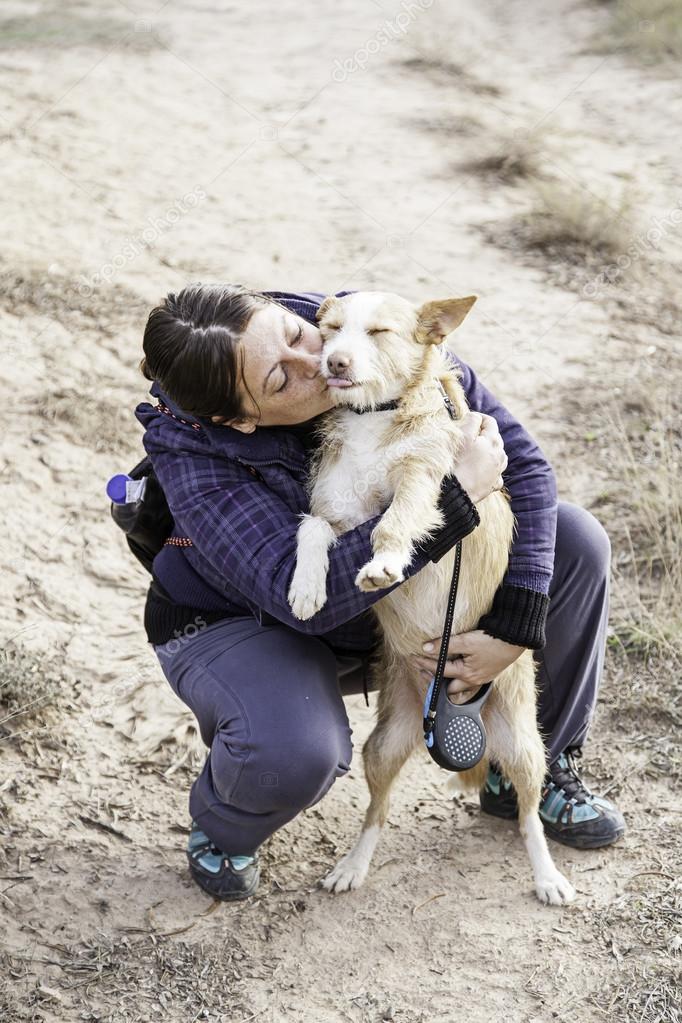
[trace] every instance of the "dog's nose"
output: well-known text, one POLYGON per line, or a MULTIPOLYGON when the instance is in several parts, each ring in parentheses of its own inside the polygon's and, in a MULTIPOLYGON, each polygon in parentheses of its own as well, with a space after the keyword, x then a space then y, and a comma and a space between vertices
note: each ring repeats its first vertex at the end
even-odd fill
POLYGON ((329 371, 336 375, 348 369, 350 365, 350 357, 342 352, 337 352, 328 356, 327 360, 327 364, 329 371))

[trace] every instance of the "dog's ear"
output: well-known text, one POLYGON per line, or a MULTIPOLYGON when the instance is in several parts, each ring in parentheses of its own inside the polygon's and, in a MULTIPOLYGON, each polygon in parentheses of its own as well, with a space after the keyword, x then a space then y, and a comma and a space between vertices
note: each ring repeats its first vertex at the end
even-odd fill
POLYGON ((325 315, 337 304, 339 303, 339 299, 335 296, 328 296, 323 300, 316 313, 316 318, 319 323, 325 315))
POLYGON ((416 333, 416 340, 423 344, 438 344, 461 324, 478 297, 476 295, 462 298, 430 301, 422 305, 417 311, 418 319, 416 333))

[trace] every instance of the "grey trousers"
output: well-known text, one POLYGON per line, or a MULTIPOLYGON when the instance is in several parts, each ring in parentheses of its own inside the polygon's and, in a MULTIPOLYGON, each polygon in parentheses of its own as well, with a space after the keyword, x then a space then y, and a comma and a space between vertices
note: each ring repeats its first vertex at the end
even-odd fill
MULTIPOLYGON (((336 654, 321 638, 304 635, 285 625, 260 626, 253 617, 239 617, 211 624, 188 638, 154 646, 164 673, 176 695, 192 709, 209 752, 203 770, 190 789, 190 815, 219 848, 234 855, 253 853, 268 837, 326 794, 335 780, 349 771, 354 744, 343 696, 363 692, 364 659, 336 654)), ((538 665, 538 723, 552 763, 565 750, 584 746, 595 707, 604 661, 608 613, 611 546, 606 531, 592 514, 573 503, 559 502, 554 574, 551 583, 545 647, 533 653, 538 665)))

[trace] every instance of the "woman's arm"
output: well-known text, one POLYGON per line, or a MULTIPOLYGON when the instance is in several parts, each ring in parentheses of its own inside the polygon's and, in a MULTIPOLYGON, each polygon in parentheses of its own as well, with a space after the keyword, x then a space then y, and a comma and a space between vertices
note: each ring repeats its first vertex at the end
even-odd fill
MULTIPOLYGON (((396 587, 392 586, 373 593, 359 591, 354 582, 359 569, 372 557, 371 533, 381 514, 340 535, 330 552, 326 605, 305 622, 292 615, 287 596, 295 564, 300 516, 263 483, 254 479, 242 465, 208 455, 148 451, 178 529, 191 540, 195 550, 216 570, 210 584, 217 585, 224 579, 258 607, 300 632, 321 636, 351 620, 396 587)), ((454 476, 449 478, 440 501, 447 525, 419 546, 404 576, 408 579, 441 553, 445 541, 450 548, 480 522, 477 511, 454 476)), ((185 555, 192 561, 192 548, 188 548, 185 555)))
POLYGON ((447 357, 462 370, 461 380, 470 409, 491 415, 497 422, 508 459, 508 465, 502 475, 511 498, 511 507, 517 521, 507 571, 496 593, 491 611, 480 619, 477 627, 490 635, 509 643, 534 649, 541 648, 545 643, 544 627, 549 606, 549 586, 553 575, 557 517, 557 488, 555 474, 537 443, 525 429, 480 381, 472 369, 448 349, 447 357))

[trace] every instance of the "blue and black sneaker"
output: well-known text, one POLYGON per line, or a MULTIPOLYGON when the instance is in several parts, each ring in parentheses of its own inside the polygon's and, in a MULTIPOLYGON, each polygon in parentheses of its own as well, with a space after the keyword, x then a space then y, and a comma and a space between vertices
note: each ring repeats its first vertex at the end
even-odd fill
MULTIPOLYGON (((588 849, 611 845, 620 839, 625 831, 625 821, 617 807, 607 799, 593 794, 581 779, 575 764, 575 757, 582 757, 582 750, 576 747, 563 753, 550 765, 542 791, 539 813, 546 835, 560 843, 580 849, 588 849)), ((518 811, 516 793, 511 783, 491 763, 485 785, 480 791, 481 810, 488 814, 506 819, 517 819, 518 811)))
POLYGON ((215 846, 205 833, 193 822, 187 849, 190 873, 200 887, 215 898, 226 901, 244 899, 255 893, 260 879, 260 869, 257 852, 251 855, 234 855, 225 853, 215 846))

